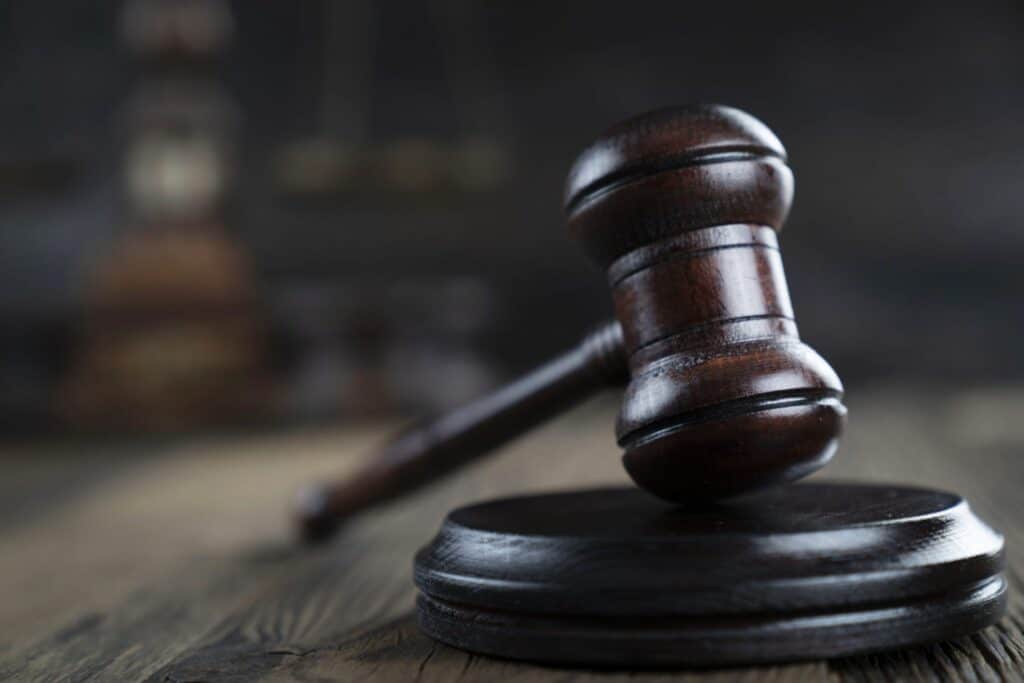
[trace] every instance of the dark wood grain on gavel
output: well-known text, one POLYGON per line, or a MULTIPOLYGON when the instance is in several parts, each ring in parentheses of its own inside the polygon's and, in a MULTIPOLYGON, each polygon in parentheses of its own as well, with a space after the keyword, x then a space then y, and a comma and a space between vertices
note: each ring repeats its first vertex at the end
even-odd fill
POLYGON ((840 379, 825 360, 799 339, 777 240, 792 203, 794 182, 781 141, 761 122, 740 110, 714 104, 658 110, 630 119, 610 129, 582 153, 570 172, 566 193, 569 232, 596 262, 607 270, 617 319, 622 325, 631 374, 616 431, 626 469, 639 486, 667 500, 679 502, 726 497, 804 476, 824 465, 834 454, 845 416, 840 379))
POLYGON ((329 536, 341 522, 367 508, 390 500, 423 486, 472 461, 608 386, 625 383, 628 378, 620 325, 611 321, 585 337, 579 345, 507 386, 423 425, 415 426, 396 437, 370 463, 347 480, 327 485, 310 487, 299 495, 297 517, 303 536, 309 540, 320 540, 329 536))
MULTIPOLYGON (((630 376, 616 430, 625 468, 640 487, 668 501, 686 503, 727 497, 802 477, 827 464, 836 450, 845 417, 840 379, 826 361, 799 338, 777 240, 793 199, 793 179, 782 144, 764 124, 740 110, 713 105, 668 109, 645 114, 613 127, 583 152, 570 172, 566 194, 569 233, 607 271, 626 357, 630 376)), ((326 534, 337 520, 371 504, 395 496, 451 471, 593 391, 609 368, 609 359, 593 350, 613 347, 613 343, 592 341, 513 386, 395 441, 378 461, 349 482, 305 496, 300 517, 309 536, 326 534)))

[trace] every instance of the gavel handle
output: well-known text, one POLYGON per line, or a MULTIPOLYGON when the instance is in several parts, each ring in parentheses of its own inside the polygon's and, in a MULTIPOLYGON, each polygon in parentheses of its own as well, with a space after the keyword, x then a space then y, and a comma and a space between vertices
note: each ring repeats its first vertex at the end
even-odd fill
POLYGON ((628 373, 621 328, 617 322, 609 322, 588 334, 576 347, 489 395, 458 408, 423 426, 414 427, 401 433, 371 462, 351 477, 340 482, 310 487, 299 494, 297 517, 302 536, 310 541, 327 538, 346 519, 372 506, 388 501, 421 487, 478 458, 608 386, 627 382, 628 373))

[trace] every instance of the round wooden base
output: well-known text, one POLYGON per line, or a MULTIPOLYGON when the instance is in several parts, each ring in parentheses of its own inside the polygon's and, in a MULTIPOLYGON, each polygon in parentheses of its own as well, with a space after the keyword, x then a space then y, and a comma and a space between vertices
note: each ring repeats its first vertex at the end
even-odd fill
POLYGON ((1004 611, 1006 586, 1002 571, 1002 538, 978 519, 958 495, 917 488, 833 483, 812 483, 777 488, 759 495, 699 509, 673 508, 636 489, 600 489, 505 499, 461 508, 450 513, 436 538, 418 553, 415 564, 420 627, 436 640, 479 653, 534 661, 595 666, 648 667, 732 665, 831 657, 881 650, 963 635, 995 622, 1004 611))

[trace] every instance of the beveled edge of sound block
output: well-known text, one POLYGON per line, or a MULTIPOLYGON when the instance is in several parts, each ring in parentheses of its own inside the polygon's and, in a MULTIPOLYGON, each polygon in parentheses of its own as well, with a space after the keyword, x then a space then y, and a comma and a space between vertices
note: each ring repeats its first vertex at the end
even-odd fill
POLYGON ((777 488, 757 496, 694 510, 675 509, 635 489, 602 489, 510 498, 464 507, 450 513, 436 538, 416 555, 415 580, 421 591, 417 604, 420 628, 439 641, 480 653, 542 662, 635 668, 750 664, 843 656, 888 649, 964 635, 994 623, 1006 609, 1002 538, 974 515, 962 497, 923 488, 834 483, 811 483, 777 488))

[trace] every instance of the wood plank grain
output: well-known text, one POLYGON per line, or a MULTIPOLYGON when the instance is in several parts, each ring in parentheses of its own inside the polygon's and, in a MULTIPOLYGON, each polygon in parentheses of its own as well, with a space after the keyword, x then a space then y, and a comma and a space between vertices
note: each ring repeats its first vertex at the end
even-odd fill
POLYGON ((0 449, 0 460, 3 464, 4 477, 0 477, 0 532, 27 524, 33 519, 89 494, 95 488, 152 458, 157 457, 169 447, 167 440, 155 439, 125 441, 95 440, 76 441, 70 440, 53 440, 44 444, 26 442, 5 443, 0 449))
POLYGON ((17 657, 7 657, 0 664, 0 679, 23 681, 51 681, 57 674, 67 680, 143 680, 164 663, 188 648, 210 628, 210 623, 240 604, 249 604, 263 596, 270 579, 265 572, 248 572, 239 567, 212 567, 200 562, 190 572, 174 581, 173 586, 149 588, 133 592, 115 609, 82 614, 53 633, 19 652, 17 657))
POLYGON ((799 681, 1020 680, 1024 665, 1024 505, 1018 493, 1024 478, 1024 428, 1017 412, 999 408, 1010 398, 1024 407, 1024 390, 948 395, 885 389, 853 394, 850 427, 841 452, 822 476, 924 484, 956 490, 969 498, 974 508, 1006 535, 1012 578, 1010 615, 996 627, 956 641, 878 655, 773 668, 691 672, 611 672, 550 668, 480 657, 434 643, 417 632, 412 617, 411 558, 452 506, 501 494, 625 482, 610 430, 615 401, 596 401, 501 451, 494 459, 412 497, 356 520, 330 545, 310 552, 290 544, 284 511, 297 483, 354 466, 383 429, 208 440, 166 453, 14 527, 0 541, 0 583, 7 603, 0 615, 0 677, 21 680, 67 680, 480 681, 757 680, 799 681))
MULTIPOLYGON (((296 487, 308 477, 353 468, 381 432, 380 428, 252 437, 213 437, 165 449, 158 456, 144 451, 129 464, 101 464, 112 470, 80 494, 57 496, 48 510, 28 516, 0 536, 0 593, 6 597, 0 615, 0 644, 24 644, 53 631, 56 624, 70 624, 88 614, 106 613, 123 604, 127 596, 142 587, 168 585, 212 559, 231 560, 266 545, 291 543, 292 535, 286 512, 296 487)), ((60 453, 53 456, 63 463, 70 454, 60 453)))
POLYGON ((713 672, 635 672, 599 671, 538 666, 479 656, 437 643, 419 634, 413 616, 409 614, 379 628, 371 630, 327 648, 317 649, 285 659, 261 680, 275 683, 289 681, 415 681, 425 683, 516 681, 543 683, 586 681, 615 682, 641 680, 654 682, 671 681, 705 681, 712 683, 723 681, 787 681, 828 680, 830 676, 825 663, 798 664, 789 666, 713 672))
MULTIPOLYGON (((280 663, 320 660, 316 653, 332 649, 336 644, 389 623, 404 623, 411 613, 415 593, 411 580, 412 553, 433 533, 450 507, 478 498, 515 492, 525 488, 542 489, 560 488, 582 478, 596 484, 624 480, 611 441, 589 426, 596 419, 606 421, 608 406, 589 406, 565 420, 542 430, 537 439, 551 446, 548 452, 528 440, 515 443, 483 467, 476 467, 399 504, 389 506, 350 525, 327 547, 308 553, 309 563, 276 586, 270 601, 231 614, 188 654, 159 672, 160 679, 189 680, 208 675, 210 663, 230 659, 242 665, 269 652, 293 654, 280 663), (580 455, 594 458, 594 465, 580 475, 580 455), (540 480, 535 473, 547 470, 551 475, 540 480), (573 455, 567 458, 552 458, 552 453, 573 455)), ((415 637, 429 643, 416 631, 415 637)), ((339 680, 349 680, 344 672, 339 680)))

